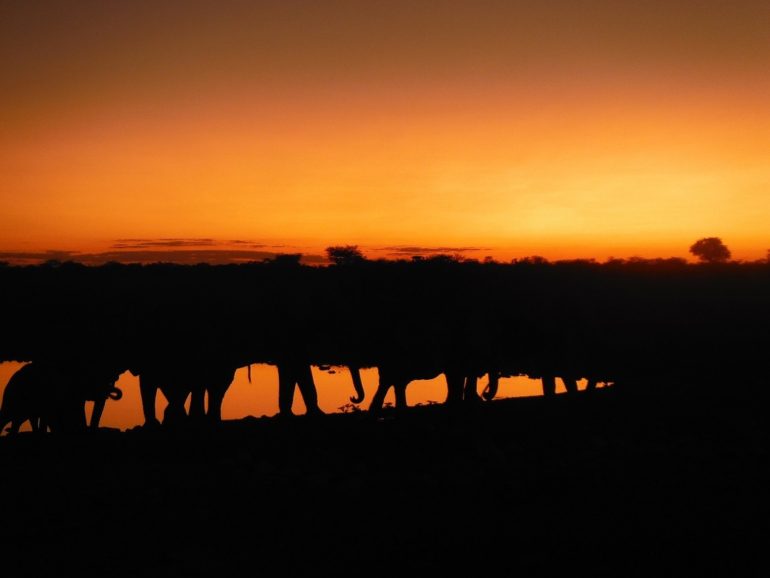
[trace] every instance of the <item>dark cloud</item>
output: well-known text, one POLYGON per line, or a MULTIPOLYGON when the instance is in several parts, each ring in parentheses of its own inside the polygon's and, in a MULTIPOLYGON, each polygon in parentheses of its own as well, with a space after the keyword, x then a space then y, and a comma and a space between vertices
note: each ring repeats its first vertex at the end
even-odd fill
MULTIPOLYGON (((180 238, 160 238, 156 239, 117 239, 108 251, 92 253, 58 250, 50 250, 35 252, 0 252, 0 261, 7 261, 12 264, 39 264, 48 261, 73 261, 90 265, 98 265, 108 262, 131 263, 151 263, 164 262, 184 264, 208 263, 213 264, 228 264, 271 259, 281 254, 299 253, 298 248, 290 245, 265 245, 245 240, 218 241, 207 238, 184 239, 180 238)), ((406 245, 404 246, 385 246, 374 251, 395 258, 408 258, 418 256, 445 255, 455 255, 488 250, 484 247, 462 246, 439 246, 429 247, 406 245)), ((325 255, 303 254, 301 262, 309 264, 325 264, 329 261, 325 255)))
POLYGON ((157 247, 179 248, 182 247, 209 247, 221 244, 210 238, 159 238, 157 239, 117 239, 114 243, 111 248, 116 249, 141 249, 157 247))
POLYGON ((270 245, 263 244, 257 243, 253 241, 236 239, 237 240, 229 240, 225 242, 225 244, 232 245, 240 245, 247 246, 251 248, 263 248, 270 247, 270 245))
POLYGON ((13 264, 19 265, 43 263, 49 261, 65 261, 76 260, 80 254, 77 252, 57 250, 47 250, 49 251, 33 252, 0 252, 0 261, 4 261, 13 264))
POLYGON ((149 239, 134 238, 130 239, 119 239, 115 240, 111 248, 120 250, 129 249, 138 249, 173 248, 221 247, 224 248, 230 246, 248 247, 252 249, 259 249, 266 248, 271 246, 248 240, 239 239, 222 241, 210 238, 165 238, 149 239))
MULTIPOLYGON (((99 265, 110 262, 127 263, 139 263, 144 264, 161 262, 165 263, 188 264, 208 263, 213 265, 222 264, 235 264, 274 258, 281 253, 269 251, 235 250, 219 249, 182 250, 118 250, 95 253, 83 253, 63 251, 25 252, 0 252, 0 259, 16 265, 40 264, 52 260, 63 261, 72 261, 88 265, 99 265)), ((327 261, 323 255, 302 255, 302 262, 308 264, 319 264, 327 261)))

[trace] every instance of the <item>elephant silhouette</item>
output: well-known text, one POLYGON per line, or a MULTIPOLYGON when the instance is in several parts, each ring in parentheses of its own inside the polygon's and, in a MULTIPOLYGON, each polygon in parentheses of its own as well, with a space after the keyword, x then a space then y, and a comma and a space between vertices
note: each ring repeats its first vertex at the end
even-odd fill
MULTIPOLYGON (((555 395, 556 391, 556 376, 552 374, 546 374, 541 377, 543 395, 549 397, 555 395)), ((574 376, 568 375, 562 375, 561 378, 567 394, 574 394, 578 392, 577 380, 574 376)))
POLYGON ((131 374, 139 376, 140 393, 145 427, 152 427, 160 425, 155 413, 155 404, 158 390, 162 393, 168 402, 163 416, 163 425, 179 425, 189 418, 199 421, 207 419, 215 423, 221 421, 221 406, 226 392, 234 378, 237 367, 230 363, 206 361, 189 361, 165 360, 163 361, 146 362, 130 367, 131 374), (189 416, 184 406, 188 397, 191 398, 189 416), (206 396, 208 396, 208 406, 206 409, 206 396))
MULTIPOLYGON (((215 423, 221 421, 221 408, 224 397, 233 380, 237 368, 234 363, 210 361, 196 362, 164 361, 138 364, 131 368, 131 373, 139 376, 144 423, 147 428, 160 425, 155 413, 155 404, 158 390, 166 397, 168 403, 164 411, 162 423, 166 425, 181 424, 189 418, 198 421, 205 419, 215 423), (185 404, 190 396, 189 416, 185 408, 185 404)), ((290 418, 296 389, 300 391, 308 415, 320 415, 324 413, 319 406, 317 390, 313 377, 310 362, 283 359, 274 363, 278 369, 279 416, 290 418)), ((351 368, 356 395, 362 400, 364 392, 358 368, 351 368)))
POLYGON ((105 404, 107 399, 120 400, 122 392, 115 384, 123 370, 98 363, 75 363, 68 361, 34 361, 19 369, 11 378, 6 387, 0 412, 0 432, 10 423, 10 433, 17 433, 24 421, 29 421, 33 431, 72 432, 98 429, 105 404), (86 421, 85 404, 88 400, 94 402, 90 423, 86 421))
MULTIPOLYGON (((488 385, 482 393, 482 397, 488 401, 492 400, 497 395, 499 386, 499 379, 504 375, 500 372, 489 372, 490 378, 488 385)), ((545 374, 540 376, 542 387, 543 396, 548 397, 555 395, 556 389, 556 375, 550 374, 545 374)), ((560 376, 568 395, 573 395, 579 392, 577 383, 578 379, 573 375, 560 376)), ((594 391, 599 383, 608 384, 612 382, 599 380, 595 377, 588 377, 585 391, 588 392, 594 391)))
MULTIPOLYGON (((484 373, 473 372, 457 365, 448 367, 428 362, 412 362, 404 361, 400 363, 389 362, 378 365, 378 387, 370 403, 369 412, 376 415, 382 410, 385 398, 389 390, 393 388, 395 395, 396 409, 402 410, 407 407, 406 391, 408 384, 415 380, 433 379, 444 373, 447 384, 447 397, 444 405, 455 405, 461 402, 474 402, 480 400, 477 390, 477 379, 484 373)), ((350 399, 355 403, 363 402, 363 395, 359 400, 350 399)))
MULTIPOLYGON (((485 400, 490 401, 496 397, 499 389, 499 379, 504 376, 499 372, 495 372, 495 379, 490 378, 489 382, 481 395, 485 400)), ((548 397, 555 395, 556 389, 556 375, 550 374, 545 374, 540 377, 542 388, 543 396, 548 397)), ((561 376, 562 381, 568 394, 572 394, 577 393, 578 389, 577 384, 577 379, 570 376, 561 376)))
POLYGON ((296 388, 299 390, 306 408, 307 415, 320 415, 324 413, 318 405, 318 396, 310 364, 306 363, 281 362, 276 365, 278 373, 279 387, 278 403, 279 407, 279 415, 283 417, 293 416, 292 407, 296 388))
MULTIPOLYGON (((292 409, 295 391, 299 390, 306 408, 307 415, 321 415, 325 413, 319 408, 317 390, 312 374, 311 366, 308 362, 282 361, 276 364, 279 378, 279 415, 283 417, 293 416, 292 409)), ((355 396, 350 398, 351 402, 359 403, 365 399, 365 393, 360 374, 360 368, 355 365, 348 365, 355 391, 355 396)), ((323 371, 333 371, 329 365, 319 365, 323 371)))

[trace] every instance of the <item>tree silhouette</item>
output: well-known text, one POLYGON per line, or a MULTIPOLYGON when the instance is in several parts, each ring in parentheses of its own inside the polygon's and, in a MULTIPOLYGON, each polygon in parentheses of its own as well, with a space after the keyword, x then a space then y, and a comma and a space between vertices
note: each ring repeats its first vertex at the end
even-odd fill
POLYGON ((359 250, 357 245, 348 245, 344 246, 332 246, 325 249, 330 262, 336 265, 352 265, 361 262, 365 260, 363 253, 359 250))
POLYGON ((724 262, 730 259, 731 253, 719 237, 708 237, 697 240, 688 250, 703 262, 710 263, 715 263, 724 262))

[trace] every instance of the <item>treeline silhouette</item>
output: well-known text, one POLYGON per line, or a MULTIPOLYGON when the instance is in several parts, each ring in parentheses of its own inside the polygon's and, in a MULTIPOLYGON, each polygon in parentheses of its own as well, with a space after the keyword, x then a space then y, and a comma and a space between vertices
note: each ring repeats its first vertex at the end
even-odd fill
MULTIPOLYGON (((406 261, 366 260, 352 247, 329 248, 330 266, 306 266, 291 254, 257 264, 184 266, 171 264, 86 266, 71 262, 19 267, 0 266, 0 303, 3 307, 0 361, 32 361, 40 374, 61 376, 43 381, 14 376, 4 403, 4 421, 36 419, 35 426, 65 430, 85 428, 82 401, 117 396, 114 385, 119 373, 127 369, 140 376, 146 423, 157 423, 153 400, 159 388, 170 402, 164 418, 170 422, 183 420, 185 398, 192 393, 191 414, 219 419, 219 406, 235 369, 257 362, 279 366, 281 410, 289 409, 296 384, 310 409, 318 409, 315 388, 304 369, 312 365, 349 366, 355 377, 359 368, 378 367, 381 385, 372 402, 374 412, 381 406, 386 386, 396 388, 397 405, 404 405, 403 391, 410 380, 446 374, 449 403, 477 399, 476 378, 487 373, 491 385, 484 397, 492 398, 498 377, 522 375, 543 379, 544 394, 553 393, 557 376, 573 392, 577 379, 609 383, 641 395, 703 395, 764 396, 765 353, 770 345, 770 265, 762 262, 689 264, 679 259, 548 262, 537 257, 507 263, 467 260, 444 255, 406 261), (51 400, 45 415, 26 416, 40 397, 51 400), (100 375, 98 392, 92 386, 94 373, 100 375)), ((354 402, 364 398, 358 380, 354 402)))

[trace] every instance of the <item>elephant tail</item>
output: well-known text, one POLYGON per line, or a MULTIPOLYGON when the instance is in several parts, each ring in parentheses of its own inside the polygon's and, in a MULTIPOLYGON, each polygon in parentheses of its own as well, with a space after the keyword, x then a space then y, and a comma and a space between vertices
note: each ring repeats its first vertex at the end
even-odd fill
POLYGON ((488 372, 489 381, 482 394, 483 399, 487 401, 491 401, 497 395, 499 382, 499 372, 493 371, 488 372))
POLYGON ((359 404, 364 401, 365 397, 365 393, 362 382, 360 374, 360 369, 356 366, 350 366, 349 369, 351 373, 352 378, 354 387, 356 392, 355 396, 350 397, 350 401, 355 404, 359 404))
POLYGON ((247 367, 247 374, 248 382, 251 383, 252 383, 251 364, 250 362, 247 367))
POLYGON ((109 391, 108 397, 113 400, 119 400, 123 397, 123 393, 121 389, 117 387, 113 387, 110 392, 109 391))

